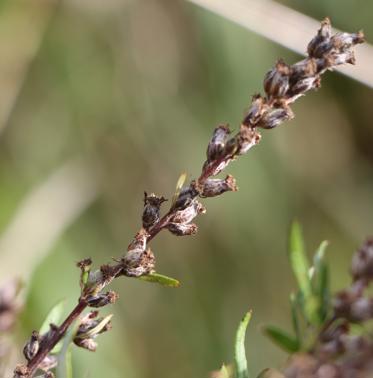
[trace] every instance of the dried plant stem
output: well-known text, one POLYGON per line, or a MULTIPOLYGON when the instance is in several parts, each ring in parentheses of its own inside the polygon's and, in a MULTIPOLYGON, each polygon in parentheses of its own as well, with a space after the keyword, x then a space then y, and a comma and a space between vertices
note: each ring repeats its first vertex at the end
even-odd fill
POLYGON ((53 327, 53 332, 50 338, 49 338, 43 343, 40 346, 39 352, 35 356, 28 364, 28 376, 32 377, 38 367, 45 358, 61 339, 65 336, 66 332, 78 318, 87 307, 88 303, 81 298, 76 306, 67 317, 62 324, 58 327, 53 327))
POLYGON ((23 350, 28 361, 28 365, 19 365, 15 371, 15 377, 31 377, 45 360, 54 347, 63 337, 74 321, 80 318, 80 324, 73 341, 78 346, 94 351, 97 345, 94 339, 101 333, 110 329, 110 317, 97 319, 98 311, 92 311, 82 318, 81 315, 87 307, 99 308, 115 302, 118 296, 112 290, 103 294, 103 289, 119 276, 138 277, 155 274, 155 257, 148 244, 161 230, 166 229, 176 236, 194 235, 197 231, 197 226, 191 221, 198 215, 207 211, 198 200, 199 198, 214 197, 229 191, 237 191, 235 179, 230 175, 223 179, 212 179, 227 167, 229 163, 246 153, 262 139, 258 129, 271 129, 294 117, 289 105, 310 90, 320 87, 321 74, 338 65, 355 62, 352 49, 357 43, 362 43, 364 38, 362 32, 350 34, 346 33, 331 35, 330 21, 326 18, 322 23, 320 30, 308 46, 308 58, 290 66, 279 60, 276 64, 266 75, 264 81, 265 96, 257 95, 253 97, 251 106, 241 123, 238 133, 232 136, 228 125, 220 125, 215 129, 207 149, 207 159, 204 163, 199 177, 183 187, 184 180, 179 180, 176 192, 169 209, 164 216, 160 218, 160 209, 166 198, 145 193, 141 228, 127 248, 127 253, 110 265, 103 265, 97 270, 91 270, 92 261, 88 259, 79 262, 78 266, 81 270, 81 293, 78 304, 60 326, 51 325, 49 332, 40 336, 35 332, 23 350))

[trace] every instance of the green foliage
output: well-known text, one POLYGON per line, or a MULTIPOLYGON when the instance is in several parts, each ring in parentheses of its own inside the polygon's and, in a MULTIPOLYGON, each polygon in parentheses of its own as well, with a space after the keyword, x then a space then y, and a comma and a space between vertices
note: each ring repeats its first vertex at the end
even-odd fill
POLYGON ((325 261, 325 251, 328 245, 328 241, 323 241, 316 252, 314 258, 313 290, 313 291, 318 299, 318 312, 319 324, 324 322, 328 314, 329 304, 330 300, 329 277, 329 270, 327 265, 325 261))
POLYGON ((264 330, 265 334, 275 343, 287 352, 292 353, 296 353, 299 349, 299 342, 297 338, 295 338, 288 334, 284 331, 276 327, 272 326, 268 326, 264 328, 264 330))
POLYGON ((328 267, 325 261, 325 252, 328 245, 327 241, 322 242, 316 251, 313 260, 313 264, 311 267, 306 254, 303 235, 300 225, 295 221, 291 227, 289 247, 289 260, 298 285, 298 292, 290 294, 292 324, 295 335, 294 337, 276 327, 268 326, 265 329, 265 334, 269 337, 278 345, 290 353, 306 349, 309 347, 313 332, 317 330, 325 321, 328 315, 330 305, 329 284, 329 274, 328 267))
POLYGON ((245 350, 245 338, 246 330, 251 318, 252 312, 250 311, 245 314, 245 316, 241 321, 238 328, 236 333, 235 346, 235 369, 236 367, 235 374, 236 372, 235 378, 248 378, 247 360, 245 350))
POLYGON ((298 222, 293 222, 290 233, 289 250, 289 258, 291 266, 298 283, 299 288, 305 298, 307 298, 311 293, 311 286, 308 275, 309 267, 309 263, 305 251, 305 247, 301 228, 298 222))
POLYGON ((167 287, 176 288, 180 286, 180 282, 179 281, 175 279, 161 274, 155 273, 150 273, 150 274, 142 276, 139 277, 140 280, 148 282, 157 283, 167 287))

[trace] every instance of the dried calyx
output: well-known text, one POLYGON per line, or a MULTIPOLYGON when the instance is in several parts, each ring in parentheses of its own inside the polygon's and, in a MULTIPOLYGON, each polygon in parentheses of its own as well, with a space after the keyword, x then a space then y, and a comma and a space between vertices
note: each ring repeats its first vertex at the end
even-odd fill
POLYGON ((77 331, 73 340, 74 344, 90 351, 95 351, 97 347, 97 343, 95 340, 99 334, 101 334, 111 329, 112 327, 110 320, 112 316, 110 315, 104 318, 98 316, 98 311, 93 311, 88 313, 88 314, 81 318, 77 331))

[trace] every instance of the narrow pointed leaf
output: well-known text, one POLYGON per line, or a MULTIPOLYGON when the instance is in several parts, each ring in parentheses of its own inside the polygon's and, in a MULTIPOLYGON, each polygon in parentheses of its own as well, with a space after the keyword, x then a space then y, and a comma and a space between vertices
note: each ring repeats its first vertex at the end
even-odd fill
POLYGON ((245 314, 245 316, 241 321, 238 328, 236 333, 235 346, 235 358, 236 378, 248 378, 248 374, 247 363, 245 348, 245 338, 246 330, 251 318, 252 312, 250 311, 245 314))
POLYGON ((286 351, 290 353, 298 352, 299 348, 299 344, 297 340, 293 337, 288 334, 284 331, 276 327, 272 326, 268 326, 264 328, 264 332, 273 342, 286 351))
POLYGON ((290 262, 302 296, 303 300, 301 304, 302 306, 302 311, 305 317, 310 324, 319 325, 319 315, 318 311, 319 307, 318 298, 313 293, 310 275, 310 267, 305 250, 302 232, 300 225, 295 221, 292 226, 290 235, 289 256, 290 262))
POLYGON ((292 269, 296 278, 298 284, 301 291, 305 297, 309 296, 311 293, 311 286, 310 281, 308 276, 309 266, 308 260, 306 255, 305 250, 302 232, 299 223, 294 222, 291 228, 290 238, 289 253, 289 257, 292 269))
POLYGON ((319 320, 320 325, 324 321, 328 313, 330 301, 329 276, 329 272, 328 267, 325 260, 325 251, 328 245, 328 241, 323 241, 316 252, 314 258, 314 265, 315 273, 313 279, 313 287, 314 295, 318 298, 319 310, 318 308, 319 320))
POLYGON ((52 307, 42 324, 39 331, 40 334, 43 334, 49 331, 50 327, 50 324, 54 324, 57 326, 61 319, 65 305, 65 300, 61 300, 52 307))
POLYGON ((167 287, 176 288, 180 286, 180 282, 179 281, 175 279, 161 274, 155 273, 150 273, 150 274, 142 276, 139 277, 140 280, 148 282, 157 283, 167 287))

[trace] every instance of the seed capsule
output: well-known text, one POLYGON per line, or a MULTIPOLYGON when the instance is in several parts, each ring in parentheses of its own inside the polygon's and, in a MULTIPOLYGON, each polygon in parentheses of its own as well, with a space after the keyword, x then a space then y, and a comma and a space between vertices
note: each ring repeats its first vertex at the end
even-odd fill
POLYGON ((106 293, 101 294, 94 296, 88 297, 87 302, 90 307, 98 308, 101 307, 106 306, 106 305, 115 303, 116 301, 119 297, 119 295, 113 291, 109 291, 106 293))
POLYGON ((275 108, 271 109, 266 113, 265 113, 260 122, 257 126, 266 129, 270 129, 274 128, 285 121, 289 120, 295 117, 293 113, 289 107, 278 107, 280 108, 275 108))
POLYGON ((261 136, 256 130, 255 128, 249 127, 242 125, 241 124, 240 129, 240 130, 236 138, 237 148, 235 154, 236 155, 242 155, 246 153, 254 146, 260 142, 261 136))
POLYGON ((192 223, 186 224, 174 223, 170 223, 167 225, 167 229, 173 234, 177 236, 187 236, 196 234, 198 229, 197 225, 192 223))
POLYGON ((174 216, 171 218, 171 222, 176 223, 190 223, 198 214, 207 212, 203 205, 199 202, 197 201, 193 201, 191 205, 190 205, 186 208, 182 210, 176 211, 174 216))
POLYGON ((127 253, 122 260, 123 268, 123 274, 129 277, 138 277, 147 274, 151 273, 154 269, 155 265, 155 257, 149 247, 146 251, 140 250, 132 250, 127 253))
POLYGON ((144 208, 142 218, 143 227, 147 230, 151 227, 158 223, 159 219, 160 212, 160 208, 163 202, 167 201, 163 196, 159 197, 152 193, 148 196, 146 192, 144 192, 144 208))
POLYGON ((207 157, 208 161, 213 161, 220 157, 221 156, 224 149, 225 143, 228 136, 231 132, 228 125, 226 124, 222 124, 215 128, 213 135, 209 143, 207 150, 207 157))
POLYGON ((139 250, 144 251, 146 248, 147 239, 149 236, 148 232, 144 229, 141 229, 135 236, 131 243, 130 244, 127 249, 128 251, 135 250, 139 250))
POLYGON ((309 57, 317 58, 321 58, 332 49, 333 45, 332 45, 330 40, 331 34, 331 24, 329 18, 325 18, 322 22, 319 30, 317 35, 312 39, 308 45, 307 50, 309 57))
POLYGON ((95 352, 97 348, 98 343, 91 338, 83 339, 76 339, 75 337, 74 342, 74 344, 77 346, 93 352, 95 352))
POLYGON ((365 40, 364 34, 361 30, 357 33, 338 33, 334 35, 331 39, 331 42, 334 48, 340 51, 342 51, 348 49, 357 44, 363 43, 365 40))
POLYGON ((194 182, 193 182, 187 187, 182 189, 179 194, 173 206, 173 209, 180 209, 180 210, 184 209, 189 206, 198 195, 198 191, 196 187, 194 182))
POLYGON ((290 70, 289 66, 285 64, 284 60, 279 60, 274 68, 267 73, 264 79, 264 88, 266 93, 269 98, 279 98, 284 97, 289 87, 289 80, 290 70))
POLYGON ((40 343, 40 337, 38 332, 37 331, 33 331, 30 339, 26 344, 23 349, 23 353, 25 357, 28 361, 32 360, 33 358, 37 353, 39 349, 40 343))
POLYGON ((14 371, 14 373, 13 378, 25 378, 29 377, 29 370, 27 366, 19 364, 20 365, 17 365, 14 371))
POLYGON ((265 99, 260 95, 258 94, 253 96, 251 105, 249 110, 242 122, 242 124, 251 127, 255 126, 256 124, 260 119, 262 115, 266 110, 268 106, 265 101, 265 99))
POLYGON ((237 188, 235 179, 230 175, 228 175, 224 180, 222 179, 208 179, 204 184, 203 189, 200 195, 202 197, 214 197, 222 194, 228 191, 235 191, 239 190, 237 188))

